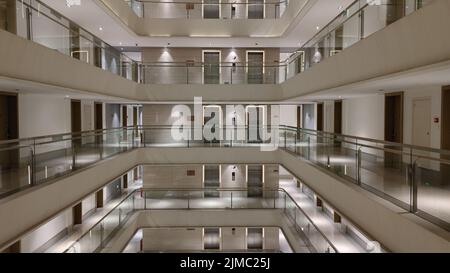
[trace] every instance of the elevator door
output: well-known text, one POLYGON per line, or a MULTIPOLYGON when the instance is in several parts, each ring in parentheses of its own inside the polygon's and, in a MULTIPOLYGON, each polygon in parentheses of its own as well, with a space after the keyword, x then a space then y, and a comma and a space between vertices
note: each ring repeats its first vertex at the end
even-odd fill
POLYGON ((219 197, 219 193, 214 189, 220 188, 220 166, 218 165, 208 165, 204 167, 204 188, 209 189, 211 189, 211 191, 206 190, 205 193, 205 197, 219 197))
POLYGON ((203 55, 204 68, 203 69, 204 84, 220 84, 220 52, 204 52, 203 55))
POLYGON ((248 197, 262 197, 263 193, 262 194, 263 182, 263 169, 262 165, 251 165, 253 166, 248 166, 248 197))
POLYGON ((260 84, 264 83, 264 53, 262 52, 247 52, 247 80, 248 84, 260 84))
POLYGON ((247 231, 247 248, 250 250, 262 250, 264 246, 263 238, 264 239, 263 233, 263 228, 248 228, 247 231))
POLYGON ((265 14, 265 10, 264 0, 248 0, 248 19, 264 19, 265 14))
POLYGON ((204 0, 203 9, 203 18, 206 19, 219 19, 220 17, 220 0, 204 0))

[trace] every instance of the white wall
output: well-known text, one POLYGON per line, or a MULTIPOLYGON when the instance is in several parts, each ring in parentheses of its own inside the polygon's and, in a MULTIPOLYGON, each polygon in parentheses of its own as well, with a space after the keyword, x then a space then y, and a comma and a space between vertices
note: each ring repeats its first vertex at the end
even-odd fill
POLYGON ((385 98, 384 95, 374 95, 372 96, 367 96, 359 98, 345 99, 343 102, 343 125, 342 123, 343 134, 347 135, 363 137, 381 140, 384 140, 384 102, 385 98))
POLYGON ((81 121, 82 131, 87 131, 95 129, 94 124, 94 101, 85 100, 81 100, 81 121))
POLYGON ((149 166, 143 166, 143 188, 203 188, 202 177, 203 176, 202 169, 202 165, 156 165, 152 166, 148 165, 149 166), (188 176, 188 171, 194 171, 196 175, 188 176))
POLYGON ((334 132, 334 101, 325 101, 324 104, 324 131, 327 132, 334 132))
POLYGON ((71 131, 70 100, 62 97, 46 95, 28 94, 24 94, 20 93, 18 97, 19 113, 19 137, 23 138, 55 134, 66 133, 71 131))
POLYGON ((412 89, 408 90, 405 94, 404 99, 404 144, 412 144, 413 118, 413 100, 419 98, 429 98, 431 101, 431 120, 430 143, 432 148, 441 148, 441 123, 434 123, 432 118, 437 117, 441 122, 441 96, 442 86, 428 86, 426 87, 419 87, 412 89))
MULTIPOLYGON (((348 99, 343 100, 343 134, 382 140, 384 140, 385 96, 382 93, 378 95, 371 95, 363 97, 348 99)), ((417 98, 430 98, 431 102, 431 115, 432 119, 430 120, 431 126, 431 143, 430 147, 436 148, 440 148, 441 142, 441 124, 432 122, 434 117, 441 119, 441 86, 427 86, 425 87, 418 87, 411 89, 405 90, 404 95, 404 138, 403 140, 405 144, 412 144, 413 112, 413 100, 417 98)))
POLYGON ((280 124, 294 127, 297 127, 297 105, 281 105, 280 108, 280 124))
POLYGON ((82 200, 82 213, 83 217, 89 213, 96 208, 96 194, 94 193, 82 200))
POLYGON ((68 209, 40 227, 28 235, 21 239, 21 251, 25 253, 30 253, 36 251, 48 241, 57 235, 65 229, 72 225, 72 210, 68 209))

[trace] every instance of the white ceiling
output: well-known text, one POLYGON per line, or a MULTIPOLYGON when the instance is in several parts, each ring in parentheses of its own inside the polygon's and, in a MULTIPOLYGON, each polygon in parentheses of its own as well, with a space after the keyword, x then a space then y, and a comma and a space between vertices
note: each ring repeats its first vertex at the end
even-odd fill
POLYGON ((342 86, 334 88, 316 92, 310 94, 306 94, 300 97, 288 100, 290 102, 296 102, 334 100, 353 98, 376 94, 382 94, 391 92, 406 91, 420 87, 431 86, 443 86, 450 85, 450 61, 436 64, 393 74, 368 80, 342 86))
POLYGON ((81 5, 77 6, 67 7, 66 1, 40 0, 111 45, 118 47, 124 46, 125 47, 135 46, 144 47, 166 47, 169 42, 171 47, 271 47, 292 48, 298 47, 308 41, 312 36, 318 32, 317 27, 322 28, 340 13, 340 8, 346 7, 355 0, 310 0, 316 2, 305 16, 299 20, 297 24, 285 37, 275 38, 249 38, 245 37, 227 38, 167 37, 140 37, 133 33, 121 23, 117 18, 113 18, 97 4, 95 0, 81 0, 81 5))

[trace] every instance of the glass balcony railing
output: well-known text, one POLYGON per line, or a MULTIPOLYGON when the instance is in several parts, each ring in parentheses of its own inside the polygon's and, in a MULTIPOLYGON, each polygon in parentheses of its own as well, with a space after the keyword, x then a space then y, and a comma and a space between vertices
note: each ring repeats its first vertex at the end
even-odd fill
POLYGON ((357 0, 342 12, 326 26, 319 31, 315 36, 306 43, 286 60, 285 64, 288 68, 287 79, 305 71, 326 59, 337 54, 356 43, 383 29, 387 26, 429 4, 435 0, 357 0))
POLYGON ((140 75, 142 75, 141 82, 145 84, 278 84, 284 82, 285 71, 286 67, 277 63, 268 64, 268 63, 255 64, 237 63, 215 63, 187 62, 183 63, 167 62, 160 62, 158 63, 142 63, 140 67, 141 69, 140 75))
POLYGON ((183 18, 190 19, 276 19, 281 18, 288 7, 289 1, 285 0, 281 1, 271 0, 183 0, 179 1, 143 0, 124 0, 138 17, 144 18, 179 19, 183 18))
POLYGON ((111 46, 38 0, 17 0, 15 4, 17 8, 15 14, 11 15, 8 13, 12 18, 5 17, 5 22, 16 21, 5 25, 9 25, 5 29, 21 37, 29 40, 81 61, 123 77, 138 82, 139 77, 137 68, 139 64, 112 46, 111 46))
POLYGON ((286 150, 300 156, 305 159, 389 201, 450 231, 450 183, 448 179, 450 175, 450 151, 415 146, 323 132, 286 127, 281 131, 280 140, 280 145, 286 150))
POLYGON ((118 231, 126 225, 126 221, 136 212, 148 210, 199 210, 222 209, 231 210, 254 209, 267 209, 280 210, 290 220, 291 228, 295 230, 310 252, 325 253, 338 253, 337 249, 319 229, 309 217, 298 205, 292 197, 284 189, 272 190, 261 190, 259 197, 249 197, 255 195, 248 193, 253 189, 192 189, 174 190, 145 189, 134 191, 96 224, 67 249, 65 253, 84 253, 101 252, 118 231))
MULTIPOLYGON (((136 82, 144 84, 279 84, 298 74, 303 72, 326 59, 335 55, 361 40, 380 30, 399 19, 432 2, 434 0, 357 0, 311 39, 286 60, 272 63, 244 63, 234 62, 207 63, 188 60, 184 62, 137 62, 130 58, 114 47, 109 45, 44 4, 37 0, 17 0, 17 12, 14 17, 16 28, 5 27, 11 32, 76 59, 136 82)), ((10 19, 5 16, 5 22, 0 22, 0 26, 7 24, 10 19)))
MULTIPOLYGON (((275 147, 295 154, 336 175, 397 205, 402 208, 450 231, 450 181, 450 151, 407 145, 351 136, 347 136, 283 126, 267 128, 258 128, 268 132, 256 134, 256 138, 252 137, 253 127, 231 128, 234 130, 224 130, 220 136, 211 140, 177 140, 173 135, 173 128, 169 126, 156 126, 154 127, 135 127, 93 131, 0 142, 0 198, 40 184, 88 166, 107 158, 132 149, 148 147, 183 148, 209 147, 214 148, 230 148, 250 147, 271 149, 275 147), (267 135, 273 136, 270 140, 265 140, 267 135)), ((191 135, 195 135, 194 131, 203 129, 188 128, 191 135)))

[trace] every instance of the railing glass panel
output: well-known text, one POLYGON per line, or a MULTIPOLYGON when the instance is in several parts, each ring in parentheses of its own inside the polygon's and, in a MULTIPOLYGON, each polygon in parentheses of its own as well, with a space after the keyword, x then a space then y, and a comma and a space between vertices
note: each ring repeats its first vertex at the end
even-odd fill
POLYGON ((64 252, 69 253, 81 253, 102 252, 116 232, 126 225, 126 222, 134 212, 146 210, 189 210, 230 209, 234 210, 247 209, 280 209, 287 217, 290 221, 291 227, 296 230, 298 235, 305 243, 310 251, 322 253, 337 252, 336 248, 317 227, 312 221, 297 204, 288 193, 281 189, 275 190, 261 189, 256 192, 251 189, 240 190, 234 189, 180 189, 174 190, 145 189, 134 191, 130 194, 109 213, 104 217, 79 239, 64 252))
MULTIPOLYGON (((208 64, 189 61, 183 62, 163 62, 159 63, 137 62, 128 57, 119 50, 109 45, 47 6, 38 0, 17 0, 16 29, 10 31, 20 36, 89 64, 136 82, 147 84, 279 84, 336 54, 401 18, 432 2, 420 0, 386 0, 374 1, 360 0, 356 1, 333 20, 309 41, 286 60, 275 63, 254 64, 240 63, 223 63, 217 64, 219 72, 215 81, 209 80, 207 71, 212 67, 208 64)), ((143 13, 146 5, 172 5, 181 6, 184 13, 190 4, 186 2, 160 3, 152 3, 148 1, 132 1, 126 0, 136 13, 143 13)), ((259 2, 229 3, 222 2, 221 6, 231 7, 235 5, 245 7, 249 5, 256 7, 262 6, 259 2)), ((266 5, 280 6, 278 10, 284 11, 287 0, 271 4, 266 1, 266 5)), ((206 6, 213 6, 217 4, 206 4, 206 6)), ((156 12, 161 16, 165 12, 156 12)), ((265 7, 266 15, 270 14, 265 7)))
MULTIPOLYGON (((234 140, 225 128, 216 128, 220 133, 212 140, 203 139, 197 140, 178 140, 172 135, 174 128, 167 126, 156 127, 134 127, 76 133, 0 142, 0 197, 5 197, 18 191, 38 185, 55 178, 91 165, 101 160, 135 148, 146 147, 189 148, 201 147, 220 148, 231 148, 250 147, 257 148, 278 147, 303 158, 405 209, 450 230, 450 206, 445 205, 450 198, 450 182, 448 181, 450 165, 450 151, 387 142, 383 141, 282 126, 274 128, 269 128, 268 132, 276 133, 276 137, 266 140, 250 139, 252 128, 244 127, 233 130, 243 130, 244 139, 234 140), (279 142, 279 146, 272 145, 279 142)), ((244 193, 240 192, 220 197, 221 202, 217 203, 217 208, 224 208, 223 200, 230 199, 233 206, 253 206, 250 196, 260 197, 257 189, 246 193, 246 198, 240 199, 244 193)), ((194 206, 201 206, 203 202, 195 202, 200 193, 192 193, 190 197, 180 196, 179 207, 194 206)), ((168 198, 164 196, 150 196, 144 200, 149 208, 158 205, 158 200, 168 198)), ((260 208, 279 206, 279 196, 267 198, 260 208)), ((188 127, 186 131, 193 138, 196 128, 188 127)), ((217 196, 211 195, 210 202, 216 200, 217 196)), ((203 128, 199 128, 202 135, 203 128)))
POLYGON ((273 0, 200 0, 178 1, 172 0, 167 1, 155 0, 124 0, 138 17, 144 18, 167 19, 220 19, 224 20, 235 19, 280 19, 289 6, 289 0, 283 0, 281 1, 273 0))

